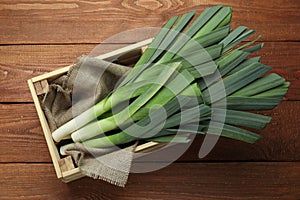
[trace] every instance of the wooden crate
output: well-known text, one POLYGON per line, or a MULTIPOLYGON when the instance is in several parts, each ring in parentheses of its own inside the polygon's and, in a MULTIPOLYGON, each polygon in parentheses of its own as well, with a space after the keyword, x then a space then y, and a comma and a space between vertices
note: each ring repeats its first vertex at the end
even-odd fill
MULTIPOLYGON (((59 151, 52 137, 50 129, 48 123, 41 106, 38 96, 47 93, 49 87, 48 83, 53 80, 62 75, 66 73, 72 65, 56 70, 49 73, 38 76, 28 80, 28 83, 38 115, 50 153, 56 173, 57 177, 65 182, 69 182, 80 178, 84 176, 81 172, 79 168, 75 166, 72 160, 71 156, 63 157, 60 156, 59 151)), ((132 45, 101 55, 96 58, 107 60, 118 58, 120 62, 127 63, 132 57, 136 57, 136 55, 141 55, 143 48, 147 46, 153 39, 149 39, 132 45)), ((153 142, 149 142, 136 147, 135 152, 140 152, 161 146, 157 143, 153 142)))

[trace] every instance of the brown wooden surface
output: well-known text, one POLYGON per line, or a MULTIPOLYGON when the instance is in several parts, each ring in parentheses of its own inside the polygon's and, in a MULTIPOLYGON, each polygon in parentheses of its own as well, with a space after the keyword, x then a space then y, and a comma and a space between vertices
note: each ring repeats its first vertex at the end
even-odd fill
POLYGON ((150 0, 97 1, 69 0, 46 1, 35 0, 1 0, 0 6, 0 199, 274 199, 299 199, 300 193, 300 87, 300 42, 300 15, 299 11, 300 5, 299 0, 233 0, 207 1, 150 0), (233 9, 232 27, 244 25, 256 30, 261 36, 266 46, 257 54, 262 56, 262 62, 274 67, 272 71, 280 74, 292 83, 285 101, 272 111, 260 112, 273 117, 272 122, 261 133, 264 138, 252 145, 228 139, 221 139, 209 155, 200 161, 197 156, 203 136, 197 137, 189 150, 175 163, 165 169, 145 174, 131 174, 126 188, 117 188, 101 181, 96 181, 86 178, 69 184, 65 184, 57 180, 32 100, 26 82, 30 78, 72 64, 78 56, 90 53, 102 41, 106 43, 97 48, 99 54, 154 36, 156 29, 141 31, 133 35, 129 33, 109 40, 107 38, 120 32, 145 27, 159 27, 171 16, 193 10, 201 11, 205 8, 217 4, 231 5, 233 9))
POLYGON ((232 163, 174 163, 164 169, 150 173, 144 174, 131 174, 126 188, 118 188, 107 183, 85 178, 66 184, 56 179, 52 165, 48 164, 4 164, 0 165, 0 194, 3 199, 59 199, 63 200, 72 199, 130 199, 201 199, 205 200, 210 199, 274 199, 275 197, 279 199, 299 199, 300 192, 298 183, 300 182, 300 162, 279 163, 257 162, 246 163, 234 162, 232 163))
MULTIPOLYGON (((115 45, 107 44, 83 44, 79 45, 16 45, 0 46, 0 72, 1 76, 0 81, 0 102, 32 102, 32 98, 29 92, 28 86, 24 84, 29 78, 58 69, 67 65, 69 65, 76 61, 76 58, 83 54, 89 54, 95 51, 99 54, 111 51, 122 47, 127 44, 113 44, 115 45)), ((264 48, 254 55, 261 55, 263 63, 273 67, 273 71, 283 76, 292 83, 289 91, 286 97, 290 100, 300 100, 300 73, 298 65, 299 63, 300 47, 300 43, 296 42, 265 42, 264 48)))
MULTIPOLYGON (((242 24, 257 30, 262 35, 264 40, 299 40, 300 38, 298 31, 300 27, 299 22, 299 4, 297 0, 270 0, 266 1, 258 0, 247 1, 233 0, 211 1, 189 0, 185 1, 179 0, 162 0, 158 1, 144 0, 126 0, 104 1, 98 2, 94 1, 72 0, 64 1, 56 0, 49 2, 45 2, 41 0, 28 1, 20 0, 3 0, 0 5, 0 36, 2 44, 9 44, 64 43, 97 43, 106 39, 110 36, 120 32, 137 28, 150 27, 160 27, 162 23, 172 16, 192 10, 202 10, 207 7, 217 4, 231 5, 234 10, 233 25, 236 26, 242 24)), ((145 37, 144 33, 138 36, 127 38, 122 38, 114 42, 130 42, 135 41, 141 37, 145 37)))
MULTIPOLYGON (((212 161, 243 161, 247 160, 264 161, 300 161, 300 136, 299 132, 300 116, 300 101, 286 101, 272 111, 262 112, 274 118, 267 128, 259 133, 264 137, 253 145, 241 142, 223 138, 219 141, 213 151, 203 160, 212 161), (285 116, 284 120, 281 116, 285 116)), ((34 104, 2 104, 0 111, 0 144, 0 162, 51 162, 46 144, 34 106, 34 104), (35 146, 39 151, 32 151, 35 146), (12 141, 15 142, 12 149, 12 141), (31 152, 26 154, 23 152, 31 152)), ((180 159, 180 161, 196 161, 198 153, 203 137, 199 136, 194 142, 191 147, 180 159)))

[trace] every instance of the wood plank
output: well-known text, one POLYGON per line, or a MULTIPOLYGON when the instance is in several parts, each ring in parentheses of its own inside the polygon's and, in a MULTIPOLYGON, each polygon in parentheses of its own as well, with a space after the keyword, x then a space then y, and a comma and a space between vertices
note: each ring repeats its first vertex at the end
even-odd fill
MULTIPOLYGON (((136 29, 147 27, 161 27, 164 22, 172 16, 184 13, 193 10, 202 11, 206 8, 213 5, 220 4, 228 5, 228 1, 222 0, 217 2, 212 0, 200 1, 174 1, 162 0, 158 1, 132 0, 120 1, 104 1, 98 2, 78 0, 79 1, 72 0, 65 2, 58 0, 47 2, 39 0, 31 1, 9 0, 5 0, 0 2, 0 44, 29 44, 86 43, 97 43, 121 32, 136 29)), ((256 29, 259 34, 263 35, 263 40, 299 40, 300 38, 298 31, 300 27, 299 20, 299 10, 300 6, 299 1, 295 0, 288 1, 284 0, 275 0, 265 1, 255 0, 251 1, 245 0, 233 0, 229 2, 233 9, 233 16, 232 23, 233 27, 240 25, 244 25, 256 29)), ((153 31, 147 31, 144 30, 131 34, 127 32, 126 36, 115 38, 112 42, 131 42, 144 39, 153 36, 153 31)))
POLYGON ((266 199, 297 199, 300 194, 300 162, 286 162, 282 163, 278 162, 255 162, 253 163, 179 163, 173 164, 161 170, 149 173, 139 174, 130 174, 129 181, 125 188, 120 188, 101 181, 84 178, 77 181, 66 184, 56 179, 54 172, 50 164, 0 164, 0 198, 3 199, 199 199, 266 199))
MULTIPOLYGON (((55 70, 71 64, 75 62, 76 58, 83 54, 88 54, 99 55, 125 46, 128 44, 103 45, 97 46, 92 44, 90 45, 27 45, 5 46, 0 46, 0 102, 33 102, 26 83, 27 79, 55 70)), ((288 80, 293 82, 287 95, 287 99, 292 100, 300 100, 300 70, 299 65, 300 43, 294 42, 266 42, 264 48, 255 55, 262 55, 262 61, 263 63, 274 67, 273 71, 280 74, 288 80)))
POLYGON ((40 123, 39 124, 37 113, 33 104, 6 105, 0 104, 0 139, 1 143, 0 148, 0 162, 50 162, 51 160, 49 152, 40 123))
MULTIPOLYGON (((270 160, 277 161, 300 161, 300 132, 299 128, 300 120, 300 101, 285 101, 273 110, 269 111, 263 112, 273 118, 270 124, 265 130, 261 131, 262 139, 254 144, 249 144, 224 138, 220 139, 217 144, 209 155, 202 160, 209 161, 245 161, 249 160, 264 161, 270 160)), ((0 162, 51 162, 49 154, 39 121, 33 104, 0 104, 0 162)), ((198 136, 189 149, 179 160, 182 161, 199 161, 198 154, 201 143, 202 145, 203 136, 198 136)))

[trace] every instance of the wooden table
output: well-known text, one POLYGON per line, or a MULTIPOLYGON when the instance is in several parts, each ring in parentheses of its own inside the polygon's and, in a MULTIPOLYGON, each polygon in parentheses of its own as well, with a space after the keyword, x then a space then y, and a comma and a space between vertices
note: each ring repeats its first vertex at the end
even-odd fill
MULTIPOLYGON (((221 139, 210 154, 205 158, 200 160, 197 156, 203 137, 198 137, 190 149, 178 161, 163 169, 152 173, 130 175, 127 188, 119 188, 101 181, 97 181, 86 178, 67 184, 57 180, 37 115, 26 82, 29 78, 72 64, 77 56, 88 53, 100 42, 112 35, 131 29, 145 27, 159 27, 171 16, 193 10, 201 11, 205 8, 216 3, 212 0, 200 1, 156 0, 91 1, 75 0, 64 1, 60 0, 47 1, 34 0, 1 0, 0 8, 0 124, 0 199, 234 199, 300 199, 300 193, 300 72, 299 60, 300 50, 300 11, 300 2, 296 0, 246 0, 216 1, 220 4, 230 4, 233 8, 232 26, 245 25, 254 29, 262 36, 265 46, 259 53, 262 57, 262 62, 274 67, 273 71, 280 74, 292 83, 286 99, 272 111, 262 112, 274 118, 266 129, 260 132, 263 137, 260 141, 252 145, 226 139, 221 139)), ((147 33, 143 35, 129 36, 111 44, 107 44, 107 51, 122 44, 132 43, 153 35, 147 33)))

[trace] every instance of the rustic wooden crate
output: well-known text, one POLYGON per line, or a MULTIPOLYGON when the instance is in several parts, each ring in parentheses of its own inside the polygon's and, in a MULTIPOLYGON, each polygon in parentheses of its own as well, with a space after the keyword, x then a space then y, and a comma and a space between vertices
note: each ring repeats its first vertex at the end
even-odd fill
MULTIPOLYGON (((42 109, 38 96, 47 93, 49 87, 48 83, 53 80, 62 75, 66 73, 72 65, 57 70, 29 79, 28 83, 32 96, 38 115, 50 153, 56 173, 57 177, 65 182, 69 182, 80 178, 84 176, 81 172, 79 168, 75 166, 72 160, 71 156, 63 157, 60 156, 59 151, 55 143, 52 138, 51 132, 46 118, 42 109)), ((135 55, 141 55, 143 49, 152 41, 149 39, 132 45, 101 55, 96 58, 107 60, 118 58, 120 62, 126 63, 130 63, 130 59, 137 56, 135 55)), ((135 152, 139 152, 146 151, 150 149, 155 148, 161 146, 157 143, 153 142, 149 142, 144 144, 143 144, 136 147, 135 152)))

